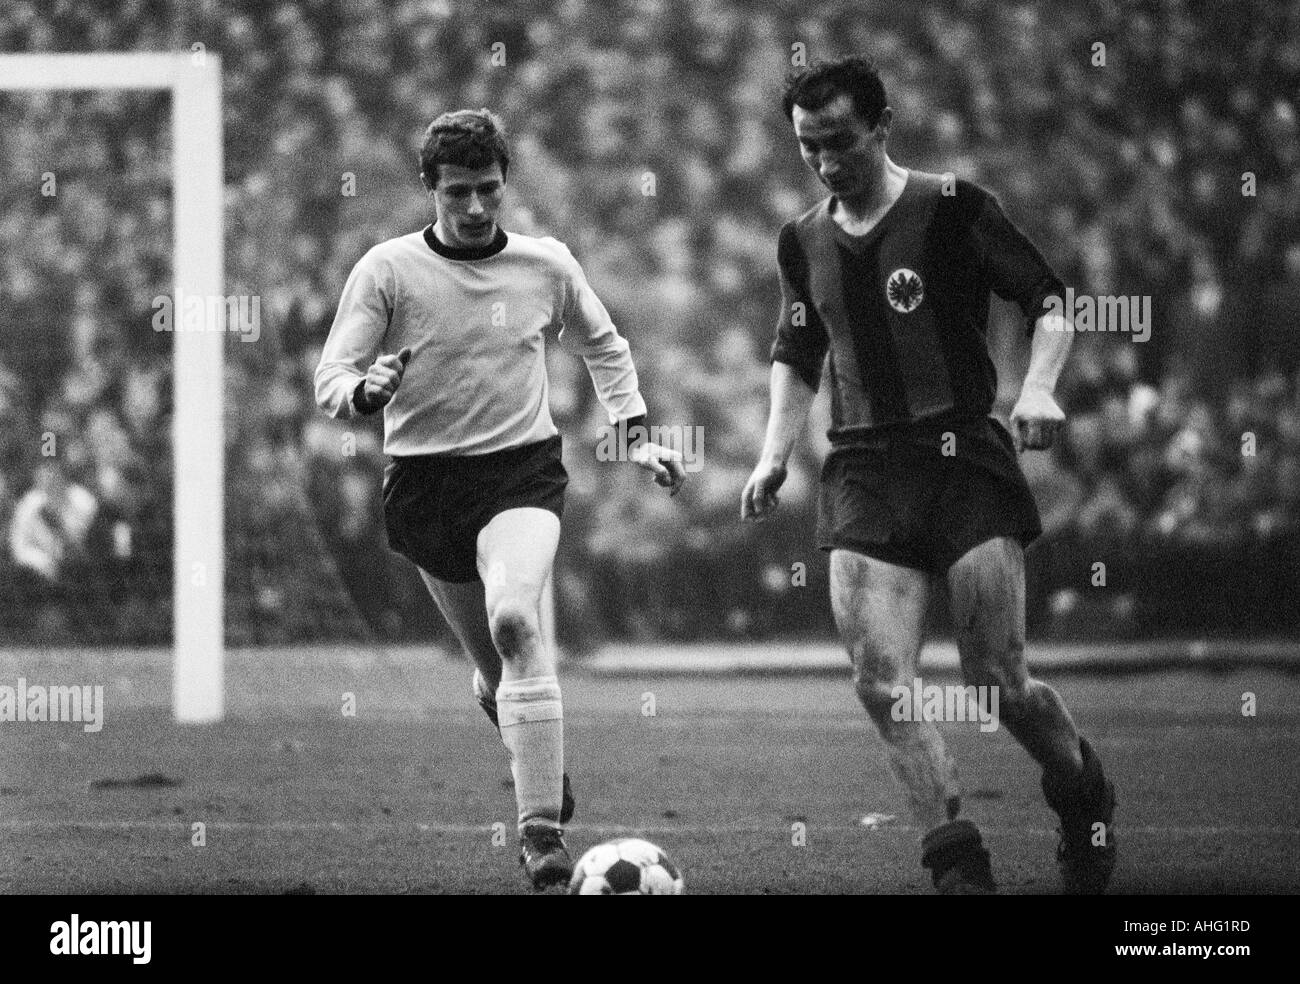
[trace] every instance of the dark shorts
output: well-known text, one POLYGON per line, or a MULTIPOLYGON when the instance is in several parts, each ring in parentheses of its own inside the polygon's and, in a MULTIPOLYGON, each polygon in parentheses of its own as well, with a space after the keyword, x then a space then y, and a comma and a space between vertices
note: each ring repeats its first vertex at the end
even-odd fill
POLYGON ((562 462, 560 435, 540 442, 481 455, 467 456, 434 455, 394 457, 386 467, 383 486, 384 518, 390 547, 430 574, 444 581, 462 583, 478 580, 477 557, 477 535, 497 514, 513 508, 528 507, 544 508, 561 517, 568 476, 562 462))
POLYGON ((1019 467, 1011 437, 997 420, 985 418, 969 421, 919 425, 854 446, 833 449, 823 466, 818 507, 818 543, 822 550, 847 549, 891 563, 941 574, 970 549, 992 538, 1007 536, 1027 547, 1042 531, 1037 505, 1019 467), (945 434, 951 433, 954 455, 943 454, 945 434))

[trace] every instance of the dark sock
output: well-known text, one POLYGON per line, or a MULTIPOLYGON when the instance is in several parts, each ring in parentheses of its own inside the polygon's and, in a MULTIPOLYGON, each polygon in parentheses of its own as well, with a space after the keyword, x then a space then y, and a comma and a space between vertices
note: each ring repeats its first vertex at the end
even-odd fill
POLYGON ((497 705, 494 693, 488 690, 486 682, 480 672, 475 670, 472 682, 472 690, 474 697, 497 730, 500 730, 497 705))
POLYGON ((1067 775, 1044 773, 1042 779, 1042 788, 1048 804, 1060 815, 1092 810, 1109 796, 1108 787, 1100 762, 1088 741, 1080 737, 1080 749, 1083 760, 1083 768, 1080 773, 1067 775))
POLYGON ((479 697, 477 699, 479 704, 493 725, 499 731, 500 727, 497 708, 495 700, 488 698, 479 697))
POLYGON ((990 868, 988 851, 983 847, 980 833, 972 822, 965 820, 955 820, 935 828, 926 834, 922 842, 923 853, 922 865, 931 870, 933 883, 937 887, 945 874, 955 867, 960 869, 966 880, 993 891, 995 887, 990 868))

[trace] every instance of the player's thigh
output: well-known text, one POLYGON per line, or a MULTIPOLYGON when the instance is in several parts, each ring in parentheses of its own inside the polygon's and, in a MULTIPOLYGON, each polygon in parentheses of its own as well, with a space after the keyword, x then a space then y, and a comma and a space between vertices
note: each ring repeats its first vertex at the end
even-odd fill
POLYGON ((928 575, 920 570, 886 562, 851 550, 835 549, 830 554, 830 587, 832 608, 838 631, 853 661, 855 678, 860 694, 872 687, 910 681, 915 672, 923 636, 925 616, 930 594, 928 575))
POLYGON ((952 564, 947 573, 950 601, 963 671, 969 680, 973 677, 1007 686, 1022 684, 1028 677, 1025 659, 1025 568, 1023 548, 1013 537, 999 536, 986 540, 968 551, 952 564))
POLYGON ((486 607, 484 586, 481 581, 453 582, 437 578, 420 568, 420 574, 439 610, 472 661, 493 684, 499 677, 500 658, 491 636, 486 607))
POLYGON ((550 510, 536 507, 520 507, 506 510, 495 515, 480 532, 477 539, 477 560, 479 572, 485 587, 485 607, 490 615, 504 604, 525 606, 536 612, 546 579, 550 576, 559 539, 560 523, 558 516, 550 510))

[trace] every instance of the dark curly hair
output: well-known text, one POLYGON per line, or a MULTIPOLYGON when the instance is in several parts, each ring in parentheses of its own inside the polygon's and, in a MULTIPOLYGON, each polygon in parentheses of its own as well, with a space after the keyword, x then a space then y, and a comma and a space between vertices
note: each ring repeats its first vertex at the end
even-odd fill
POLYGON ((794 105, 809 111, 819 110, 843 94, 850 95, 855 113, 874 129, 887 103, 885 89, 877 69, 869 59, 859 56, 850 56, 833 60, 819 61, 806 68, 793 71, 787 76, 783 93, 783 109, 788 119, 792 119, 794 105))
POLYGON ((426 129, 420 153, 420 169, 431 188, 437 185, 439 164, 452 164, 470 168, 488 167, 494 162, 499 164, 504 179, 508 170, 510 155, 505 136, 504 126, 498 117, 487 109, 450 111, 439 115, 426 129))

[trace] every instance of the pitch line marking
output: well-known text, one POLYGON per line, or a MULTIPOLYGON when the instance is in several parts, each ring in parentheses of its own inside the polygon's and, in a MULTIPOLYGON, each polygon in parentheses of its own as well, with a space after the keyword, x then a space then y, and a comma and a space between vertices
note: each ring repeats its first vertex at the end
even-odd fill
MULTIPOLYGON (((492 835, 493 825, 410 822, 277 821, 267 822, 204 820, 207 829, 237 831, 285 833, 289 834, 316 831, 460 834, 492 835)), ((766 825, 749 824, 727 825, 642 825, 570 824, 564 829, 573 833, 621 835, 634 834, 695 836, 738 833, 760 833, 783 832, 789 824, 783 820, 766 825)), ((189 819, 172 821, 0 821, 0 831, 34 832, 88 830, 97 831, 151 831, 188 832, 190 824, 202 811, 197 811, 189 819)), ((1300 834, 1300 827, 1244 827, 1128 826, 1120 822, 1116 828, 1124 835, 1276 836, 1300 834)), ((869 832, 857 824, 821 824, 805 821, 814 830, 843 832, 862 831, 866 836, 891 831, 920 833, 922 828, 896 823, 869 832)), ((1055 828, 1003 827, 981 826, 982 833, 996 836, 1033 835, 1057 835, 1055 828)))

